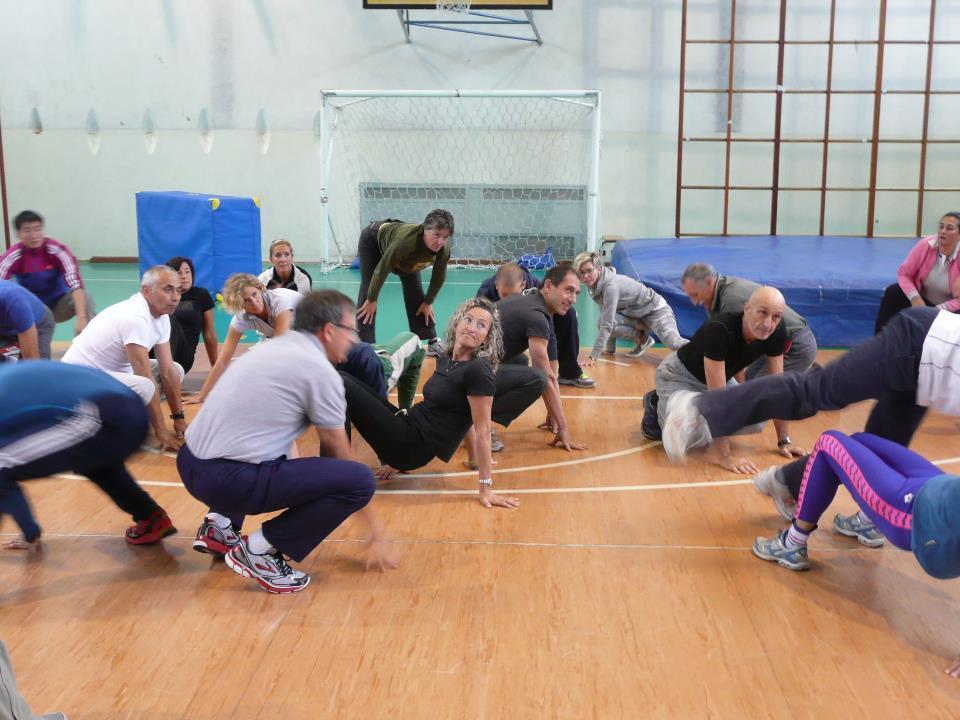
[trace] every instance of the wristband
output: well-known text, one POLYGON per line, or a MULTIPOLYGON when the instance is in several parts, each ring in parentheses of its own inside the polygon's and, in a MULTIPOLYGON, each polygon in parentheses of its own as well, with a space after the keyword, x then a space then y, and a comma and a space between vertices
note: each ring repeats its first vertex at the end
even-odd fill
POLYGON ((184 420, 186 415, 182 412, 178 412, 176 413, 171 413, 169 417, 173 420, 184 420))
POLYGON ((493 484, 492 478, 479 478, 478 481, 479 484, 489 487, 493 484))
POLYGON ((789 436, 785 436, 784 438, 778 441, 777 446, 778 448, 782 448, 788 445, 792 444, 792 440, 789 436))

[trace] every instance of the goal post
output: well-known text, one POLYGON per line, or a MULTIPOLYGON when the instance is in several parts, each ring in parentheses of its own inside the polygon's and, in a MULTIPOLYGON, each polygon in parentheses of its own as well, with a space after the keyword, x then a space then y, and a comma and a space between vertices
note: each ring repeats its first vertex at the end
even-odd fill
POLYGON ((596 249, 599 207, 600 99, 599 91, 360 91, 324 90, 316 125, 321 159, 321 255, 325 265, 349 263, 355 256, 359 231, 369 222, 389 218, 418 223, 432 208, 447 208, 455 217, 455 231, 451 246, 453 264, 495 264, 552 249, 555 257, 566 258, 585 249, 596 249))

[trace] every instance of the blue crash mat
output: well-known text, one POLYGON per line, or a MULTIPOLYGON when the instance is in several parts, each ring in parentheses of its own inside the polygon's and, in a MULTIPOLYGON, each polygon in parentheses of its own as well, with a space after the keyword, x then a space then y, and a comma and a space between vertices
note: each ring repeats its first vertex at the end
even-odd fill
POLYGON ((693 306, 680 288, 680 278, 687 265, 694 262, 710 263, 722 274, 740 277, 776 287, 782 291, 789 305, 807 319, 821 346, 849 346, 858 344, 873 334, 875 317, 884 288, 896 280, 897 269, 918 239, 874 239, 850 237, 792 236, 728 237, 631 239, 618 242, 612 254, 612 265, 621 273, 641 281, 662 294, 675 312, 681 333, 690 338, 706 317, 704 309, 693 306))

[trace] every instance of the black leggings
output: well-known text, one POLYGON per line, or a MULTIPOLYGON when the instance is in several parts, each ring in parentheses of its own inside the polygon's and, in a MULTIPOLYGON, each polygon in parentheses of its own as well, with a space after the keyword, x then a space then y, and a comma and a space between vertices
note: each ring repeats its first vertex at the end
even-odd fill
MULTIPOLYGON (((886 288, 882 297, 875 322, 875 333, 879 333, 891 318, 899 312, 912 306, 910 299, 906 296, 897 282, 890 285, 886 288)), ((924 299, 926 305, 932 308, 933 304, 924 299)))
MULTIPOLYGON (((407 414, 397 414, 400 410, 354 377, 342 372, 347 404, 347 431, 349 436, 351 422, 374 450, 381 462, 403 471, 413 470, 427 464, 437 455, 435 449, 429 447, 419 430, 407 414)), ((495 393, 491 411, 491 420, 506 427, 542 395, 548 383, 545 374, 536 368, 513 365, 501 365, 497 372, 495 393)))
POLYGON ((435 453, 427 446, 419 430, 407 414, 397 414, 399 410, 371 388, 345 372, 340 372, 344 384, 347 406, 347 431, 349 437, 351 422, 374 450, 381 462, 402 471, 408 471, 424 466, 435 457, 435 453))

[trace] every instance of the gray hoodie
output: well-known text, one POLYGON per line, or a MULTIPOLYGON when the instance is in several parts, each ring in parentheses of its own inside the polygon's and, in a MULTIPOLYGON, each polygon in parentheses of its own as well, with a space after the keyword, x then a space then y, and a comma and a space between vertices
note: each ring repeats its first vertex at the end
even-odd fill
POLYGON ((598 336, 591 352, 591 357, 598 358, 616 324, 616 315, 620 314, 635 319, 641 319, 657 310, 667 306, 665 299, 653 290, 642 283, 627 276, 618 275, 613 267, 601 267, 600 276, 596 284, 588 290, 593 300, 601 306, 598 336))

